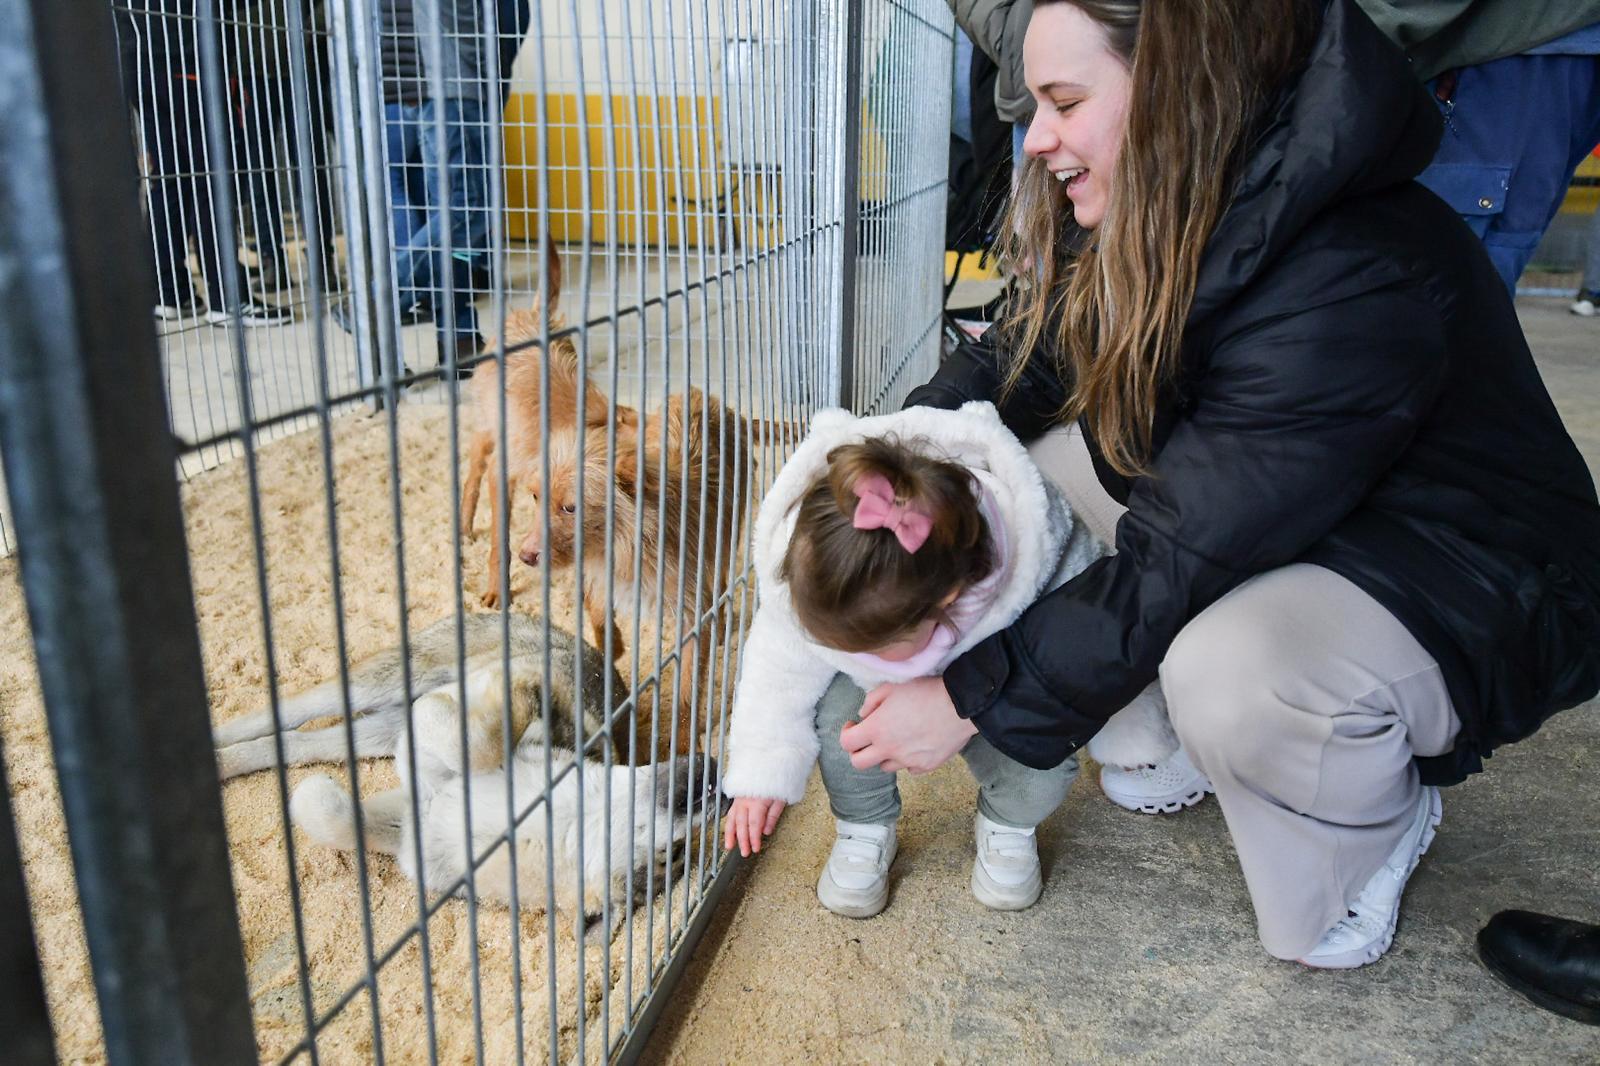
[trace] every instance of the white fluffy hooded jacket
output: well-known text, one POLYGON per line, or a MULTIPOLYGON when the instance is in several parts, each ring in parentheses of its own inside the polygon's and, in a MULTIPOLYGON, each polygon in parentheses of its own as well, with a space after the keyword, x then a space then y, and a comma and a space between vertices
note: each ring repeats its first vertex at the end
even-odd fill
POLYGON ((727 795, 800 801, 820 750, 814 727, 814 708, 836 674, 843 672, 866 691, 890 678, 872 673, 857 657, 814 643, 801 628, 792 611, 788 587, 779 575, 796 519, 796 503, 826 466, 827 452, 842 444, 892 434, 906 441, 923 440, 942 457, 968 468, 988 491, 1004 518, 1010 555, 1010 573, 986 613, 952 645, 934 673, 979 641, 1010 624, 1045 591, 1068 579, 1105 554, 1106 549, 1070 511, 1057 489, 1042 476, 1017 438, 1004 426, 990 402, 969 402, 956 411, 919 407, 862 419, 835 408, 816 413, 811 432, 780 471, 760 507, 753 537, 759 601, 744 649, 741 674, 736 685, 723 790, 727 795))

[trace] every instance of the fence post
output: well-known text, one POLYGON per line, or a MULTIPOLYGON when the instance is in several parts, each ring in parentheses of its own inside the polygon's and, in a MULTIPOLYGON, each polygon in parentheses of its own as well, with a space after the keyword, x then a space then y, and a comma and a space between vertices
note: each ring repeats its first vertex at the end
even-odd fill
MULTIPOLYGON (((358 380, 364 388, 400 376, 399 351, 385 350, 379 309, 375 302, 374 270, 380 270, 388 277, 387 259, 380 263, 379 240, 387 251, 386 225, 381 233, 375 233, 370 223, 369 195, 385 196, 381 187, 374 193, 367 188, 370 176, 366 153, 382 150, 382 144, 365 141, 360 119, 364 80, 375 76, 363 61, 367 51, 361 43, 372 28, 347 7, 351 0, 333 0, 327 5, 334 70, 334 106, 341 178, 348 288, 345 294, 357 349, 358 380)), ((372 401, 375 408, 381 408, 387 396, 380 392, 372 401)), ((376 18, 375 5, 369 14, 376 18)))
POLYGON ((0 233, 0 435, 24 585, 109 1061, 114 1064, 220 1064, 255 1061, 255 1045, 214 759, 176 476, 176 452, 165 411, 159 350, 151 316, 155 296, 150 253, 142 240, 128 107, 120 92, 109 6, 42 0, 0 0, 0 233))
POLYGON ((39 959, 32 931, 26 888, 22 874, 21 859, 10 809, 9 788, 2 758, 0 758, 0 1032, 6 1033, 8 1061, 16 1066, 53 1066, 55 1058, 39 959))
POLYGON ((861 125, 864 89, 863 76, 863 54, 865 31, 864 0, 845 0, 846 9, 843 29, 846 45, 844 78, 841 183, 841 204, 839 322, 839 406, 852 411, 855 407, 857 283, 856 278, 861 237, 860 216, 861 125))

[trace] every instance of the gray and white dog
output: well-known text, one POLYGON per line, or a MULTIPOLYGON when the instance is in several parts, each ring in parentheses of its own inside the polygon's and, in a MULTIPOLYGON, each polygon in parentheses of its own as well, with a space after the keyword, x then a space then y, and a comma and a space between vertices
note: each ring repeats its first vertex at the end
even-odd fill
MULTIPOLYGON (((544 736, 541 700, 545 624, 538 619, 515 612, 509 616, 509 638, 503 645, 499 614, 470 614, 461 618, 465 655, 458 658, 456 618, 443 618, 413 635, 409 648, 411 691, 420 695, 408 706, 401 649, 387 649, 352 665, 348 676, 356 757, 390 757, 405 729, 406 715, 424 702, 447 699, 455 706, 463 676, 467 682, 470 764, 474 770, 502 764, 504 747, 501 730, 509 717, 513 735, 554 745, 571 748, 575 739, 579 699, 575 680, 581 662, 584 736, 591 737, 605 726, 598 709, 604 701, 608 676, 613 707, 628 693, 619 676, 597 652, 564 631, 550 627, 551 735, 544 736), (503 712, 504 670, 510 667, 512 703, 509 716, 503 712)), ((341 683, 337 678, 282 702, 280 714, 285 765, 346 761, 349 751, 343 722, 309 731, 299 728, 316 719, 343 714, 341 683)), ((221 777, 227 779, 277 764, 272 712, 264 709, 226 722, 213 729, 221 777)))
MULTIPOLYGON (((546 732, 542 711, 544 625, 534 618, 512 614, 508 655, 502 650, 501 619, 493 614, 464 617, 465 670, 458 670, 456 619, 447 618, 421 631, 411 643, 412 689, 424 693, 406 708, 399 650, 386 651, 355 665, 349 673, 357 756, 395 755, 401 787, 358 799, 325 774, 302 780, 291 797, 290 816, 312 839, 335 848, 356 848, 358 818, 367 849, 395 856, 402 871, 434 891, 453 889, 474 861, 477 894, 510 903, 513 888, 508 837, 516 842, 516 894, 520 904, 597 917, 607 903, 621 907, 630 875, 640 891, 650 870, 664 876, 683 856, 683 843, 703 821, 714 831, 719 781, 716 760, 697 756, 635 768, 579 758, 573 749, 580 706, 577 678, 581 669, 583 733, 587 738, 605 726, 596 709, 604 703, 608 673, 613 707, 628 689, 598 651, 560 630, 550 629, 550 727, 546 732), (510 767, 504 765, 504 732, 507 722, 517 739, 510 767), (555 899, 546 900, 547 861, 554 873, 555 899), (508 802, 514 803, 519 825, 507 832, 508 802), (411 715, 415 772, 404 719, 411 715), (509 714, 504 701, 506 668, 511 674, 509 714), (466 707, 459 704, 465 678, 466 707)), ((348 753, 343 723, 308 732, 293 728, 343 707, 337 680, 282 704, 285 762, 343 761, 348 753)), ((271 714, 264 712, 224 724, 215 731, 224 778, 275 764, 271 714)))

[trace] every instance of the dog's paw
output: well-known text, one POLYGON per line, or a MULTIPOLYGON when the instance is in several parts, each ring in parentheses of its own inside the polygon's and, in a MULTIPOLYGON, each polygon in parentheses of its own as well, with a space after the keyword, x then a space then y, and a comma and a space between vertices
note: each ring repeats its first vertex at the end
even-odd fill
POLYGON ((487 609, 498 609, 500 601, 498 588, 491 588, 484 592, 480 598, 480 605, 487 609))

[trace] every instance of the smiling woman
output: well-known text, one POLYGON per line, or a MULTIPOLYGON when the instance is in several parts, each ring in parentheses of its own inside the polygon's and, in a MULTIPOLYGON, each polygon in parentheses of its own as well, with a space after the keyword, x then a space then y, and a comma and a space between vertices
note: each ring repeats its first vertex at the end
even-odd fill
POLYGON ((1113 551, 927 678, 876 693, 843 741, 861 765, 934 768, 976 731, 999 752, 1032 768, 1057 766, 1093 737, 1098 755, 1121 707, 1159 676, 1173 732, 1119 745, 1108 774, 1180 780, 1179 798, 1214 787, 1234 841, 1267 952, 1320 968, 1356 967, 1378 959, 1392 943, 1402 890, 1441 821, 1439 789, 1481 769, 1484 756, 1600 690, 1600 509, 1591 477, 1541 382, 1508 295, 1483 247, 1446 205, 1413 182, 1439 144, 1440 115, 1399 51, 1351 0, 1195 0, 1191 3, 1046 0, 1036 4, 1024 46, 1027 82, 1039 108, 1025 145, 1031 157, 1013 199, 1006 253, 1025 283, 1008 320, 952 355, 908 403, 945 408, 990 399, 1081 515, 1117 510, 1113 551))

